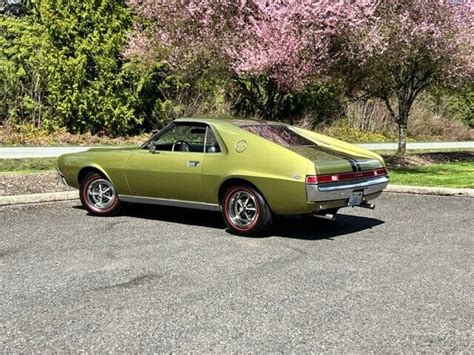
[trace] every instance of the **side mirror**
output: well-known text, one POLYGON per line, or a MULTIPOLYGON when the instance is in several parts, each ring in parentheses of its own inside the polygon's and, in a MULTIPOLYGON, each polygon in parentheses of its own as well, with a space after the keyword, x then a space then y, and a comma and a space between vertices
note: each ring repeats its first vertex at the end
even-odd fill
POLYGON ((147 147, 152 154, 155 154, 156 152, 156 145, 154 141, 150 142, 147 146, 147 147))

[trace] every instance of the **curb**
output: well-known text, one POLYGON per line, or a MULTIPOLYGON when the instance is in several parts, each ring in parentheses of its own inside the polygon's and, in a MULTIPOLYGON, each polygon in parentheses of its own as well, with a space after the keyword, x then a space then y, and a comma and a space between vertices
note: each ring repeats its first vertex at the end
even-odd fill
MULTIPOLYGON (((68 191, 66 192, 43 193, 7 196, 0 196, 0 206, 34 203, 49 202, 61 201, 79 199, 79 191, 68 191)), ((443 188, 399 185, 388 185, 384 192, 427 195, 442 196, 450 196, 469 197, 474 198, 474 189, 465 189, 443 188)))
POLYGON ((419 186, 394 185, 388 185, 384 192, 398 193, 417 194, 423 195, 446 196, 450 196, 469 197, 474 198, 474 189, 467 189, 445 188, 419 186))
POLYGON ((68 191, 64 192, 43 193, 33 194, 18 195, 8 196, 0 196, 0 206, 1 206, 32 203, 49 202, 79 199, 79 191, 68 191))

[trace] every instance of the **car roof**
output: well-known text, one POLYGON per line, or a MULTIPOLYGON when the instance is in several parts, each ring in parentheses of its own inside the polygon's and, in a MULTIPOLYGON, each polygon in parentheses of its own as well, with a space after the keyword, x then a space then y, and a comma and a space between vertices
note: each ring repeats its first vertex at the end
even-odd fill
POLYGON ((249 125, 286 125, 285 123, 265 120, 249 119, 241 119, 219 118, 205 118, 194 117, 190 118, 181 118, 174 121, 179 122, 196 122, 219 125, 231 125, 239 127, 249 125))

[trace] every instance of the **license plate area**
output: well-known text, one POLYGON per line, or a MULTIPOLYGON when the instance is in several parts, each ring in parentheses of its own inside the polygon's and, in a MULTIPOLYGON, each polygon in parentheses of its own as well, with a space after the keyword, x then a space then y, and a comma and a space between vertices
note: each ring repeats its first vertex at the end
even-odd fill
POLYGON ((357 206, 361 205, 363 197, 363 192, 361 191, 353 191, 350 196, 348 202, 348 206, 357 206))

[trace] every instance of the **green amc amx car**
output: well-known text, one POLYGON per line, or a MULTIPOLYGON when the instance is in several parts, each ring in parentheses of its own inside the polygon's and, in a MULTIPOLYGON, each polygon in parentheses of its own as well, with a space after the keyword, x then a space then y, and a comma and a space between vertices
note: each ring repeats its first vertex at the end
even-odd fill
POLYGON ((116 213, 123 203, 146 203, 222 211, 227 226, 235 234, 251 236, 260 234, 271 223, 273 215, 304 214, 332 219, 341 207, 351 206, 374 207, 368 202, 380 195, 389 182, 383 159, 379 155, 350 144, 307 130, 281 123, 250 120, 202 119, 180 119, 173 122, 154 135, 139 148, 92 148, 85 152, 61 155, 58 162, 58 171, 65 184, 80 189, 80 198, 85 208, 93 215, 110 215, 116 213))

